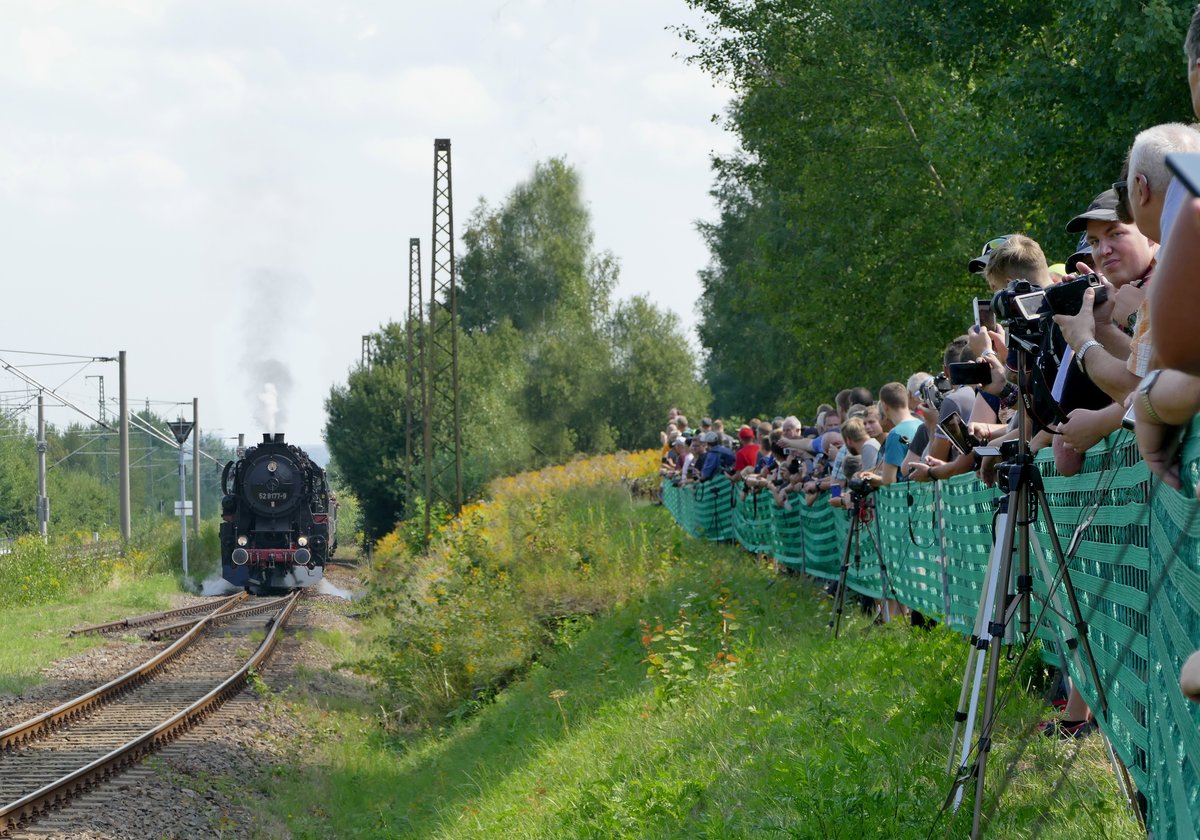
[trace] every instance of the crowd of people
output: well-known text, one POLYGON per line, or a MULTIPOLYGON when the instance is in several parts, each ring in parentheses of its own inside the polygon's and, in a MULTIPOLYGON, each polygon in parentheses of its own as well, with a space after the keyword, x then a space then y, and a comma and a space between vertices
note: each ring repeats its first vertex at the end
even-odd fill
MULTIPOLYGON (((827 497, 832 506, 846 506, 849 485, 873 488, 902 481, 933 482, 974 471, 988 486, 996 481, 996 466, 1011 455, 1003 443, 1023 438, 1032 453, 1050 446, 1057 471, 1068 476, 1080 472, 1086 451, 1124 425, 1133 427, 1140 453, 1153 475, 1182 492, 1179 452, 1180 432, 1200 411, 1200 266, 1200 183, 1175 174, 1189 161, 1173 155, 1200 155, 1200 124, 1169 123, 1145 128, 1133 136, 1122 171, 1091 198, 1080 196, 1080 212, 1064 224, 1066 233, 1079 236, 1074 251, 1064 262, 1051 264, 1039 242, 1016 232, 990 238, 966 268, 981 279, 972 322, 945 345, 940 372, 920 371, 880 387, 877 398, 865 387, 846 388, 817 410, 811 426, 793 416, 751 420, 729 436, 719 420, 702 419, 697 429, 674 408, 663 436, 663 477, 681 484, 731 480, 741 493, 767 491, 781 507, 827 497)), ((1061 718, 1047 723, 1046 733, 1078 738, 1094 729, 1084 698, 1072 691, 1061 718)), ((1200 11, 1197 7, 1183 44, 1194 111, 1200 120, 1200 11)), ((1200 703, 1200 655, 1199 651, 1186 662, 1179 679, 1185 696, 1200 703)))

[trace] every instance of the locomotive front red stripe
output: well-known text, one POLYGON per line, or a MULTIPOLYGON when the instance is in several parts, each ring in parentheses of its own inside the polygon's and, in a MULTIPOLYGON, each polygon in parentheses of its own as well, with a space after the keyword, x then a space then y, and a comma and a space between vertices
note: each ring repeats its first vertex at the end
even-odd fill
POLYGON ((284 549, 276 548, 274 549, 247 549, 249 556, 248 563, 252 565, 269 565, 272 563, 295 563, 294 557, 297 549, 284 549))

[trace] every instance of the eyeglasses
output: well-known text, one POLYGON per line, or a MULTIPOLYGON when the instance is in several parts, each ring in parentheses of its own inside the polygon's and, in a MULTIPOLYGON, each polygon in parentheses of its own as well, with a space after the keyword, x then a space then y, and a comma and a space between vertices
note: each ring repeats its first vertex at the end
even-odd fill
POLYGON ((1117 196, 1117 204, 1115 210, 1119 221, 1125 224, 1130 224, 1134 222, 1129 203, 1129 193, 1128 180, 1119 180, 1111 185, 1117 196))

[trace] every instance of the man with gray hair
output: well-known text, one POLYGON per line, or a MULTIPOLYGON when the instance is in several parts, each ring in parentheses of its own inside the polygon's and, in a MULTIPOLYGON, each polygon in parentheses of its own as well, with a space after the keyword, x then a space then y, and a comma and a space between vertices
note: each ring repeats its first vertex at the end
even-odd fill
MULTIPOLYGON (((1142 232, 1153 242, 1162 243, 1174 221, 1185 201, 1186 189, 1173 178, 1165 162, 1168 154, 1183 152, 1200 153, 1200 131, 1180 123, 1169 123, 1147 129, 1138 134, 1130 150, 1128 159, 1127 198, 1122 204, 1142 232)), ((1138 312, 1136 329, 1130 349, 1128 370, 1141 378, 1148 374, 1151 352, 1149 305, 1144 301, 1138 312)), ((1085 294, 1085 306, 1091 307, 1093 292, 1085 294)), ((1164 256, 1160 249, 1159 260, 1164 256)))

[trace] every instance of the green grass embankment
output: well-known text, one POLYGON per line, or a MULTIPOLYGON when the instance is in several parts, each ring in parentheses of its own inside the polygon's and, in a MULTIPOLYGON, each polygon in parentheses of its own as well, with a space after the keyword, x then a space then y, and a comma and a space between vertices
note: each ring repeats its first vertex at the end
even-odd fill
MULTIPOLYGON (((849 612, 839 641, 828 638, 829 599, 798 577, 780 576, 736 547, 705 544, 683 538, 663 508, 632 505, 620 492, 569 493, 541 509, 554 515, 539 524, 537 533, 571 532, 586 542, 587 569, 572 561, 554 571, 544 558, 531 560, 535 578, 525 582, 514 563, 492 606, 503 615, 527 593, 553 592, 556 603, 589 604, 589 614, 549 624, 534 653, 492 700, 485 675, 464 708, 453 669, 470 657, 472 640, 421 640, 433 627, 474 626, 440 612, 480 605, 444 576, 430 584, 444 586, 427 613, 377 601, 375 663, 396 662, 392 676, 421 660, 430 674, 445 673, 442 704, 414 693, 435 690, 383 680, 392 692, 381 708, 301 688, 285 696, 308 722, 304 757, 266 782, 269 806, 297 837, 552 838, 962 837, 969 833, 970 795, 961 814, 937 816, 947 795, 946 749, 967 646, 951 631, 871 626, 865 616, 849 612), (622 576, 595 588, 588 579, 607 564, 620 564, 622 576), (390 704, 406 699, 423 710, 423 725, 390 704), (641 540, 642 559, 633 563, 627 555, 632 534, 641 540), (579 526, 589 520, 602 524, 602 533, 579 526)), ((1050 709, 1018 687, 1003 712, 990 765, 987 807, 989 837, 1141 837, 1121 808, 1099 738, 1067 743, 1037 737, 1034 726, 1050 709)), ((486 581, 489 564, 480 553, 462 569, 486 581)), ((493 643, 484 633, 478 663, 493 643)), ((408 573, 429 576, 419 564, 408 573)))
MULTIPOLYGON (((169 608, 172 596, 185 591, 182 579, 180 537, 177 521, 160 520, 138 533, 122 554, 116 534, 107 534, 99 545, 71 537, 57 538, 47 543, 37 536, 22 537, 0 561, 0 693, 20 694, 27 687, 41 681, 40 670, 57 660, 105 643, 103 636, 66 637, 71 627, 169 608)), ((189 541, 191 579, 198 581, 214 574, 220 563, 216 521, 204 522, 200 539, 189 541)))

